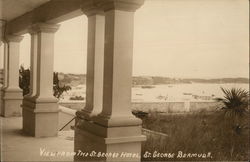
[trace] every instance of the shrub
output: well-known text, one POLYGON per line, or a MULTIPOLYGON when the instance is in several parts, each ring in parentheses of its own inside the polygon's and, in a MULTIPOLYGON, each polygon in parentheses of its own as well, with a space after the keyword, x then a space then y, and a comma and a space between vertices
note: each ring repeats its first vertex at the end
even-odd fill
POLYGON ((233 88, 229 90, 222 88, 220 89, 224 92, 224 97, 222 98, 216 98, 217 101, 223 103, 222 111, 224 112, 224 117, 228 119, 229 122, 233 122, 231 123, 235 126, 240 126, 242 123, 242 119, 247 115, 249 100, 249 92, 245 91, 247 90, 233 88))
POLYGON ((58 74, 59 73, 55 72, 53 74, 53 88, 54 94, 53 94, 56 98, 60 98, 60 97, 63 93, 64 92, 68 92, 66 91, 71 90, 71 87, 68 85, 63 85, 61 84, 59 78, 58 79, 58 74))
POLYGON ((190 114, 181 114, 177 115, 171 114, 161 114, 154 112, 150 112, 146 118, 142 118, 144 128, 167 134, 169 137, 162 141, 150 138, 145 142, 143 144, 142 151, 142 155, 147 151, 152 152, 156 151, 161 152, 176 153, 179 151, 190 153, 206 153, 211 152, 212 158, 208 159, 186 158, 187 159, 170 158, 142 158, 142 160, 149 160, 174 161, 178 160, 179 161, 187 160, 192 161, 202 160, 211 161, 209 160, 218 161, 244 161, 249 160, 250 151, 249 150, 249 117, 250 113, 248 108, 249 94, 246 90, 236 89, 235 88, 228 90, 221 88, 224 94, 224 98, 217 98, 216 100, 223 103, 222 108, 214 112, 201 112, 190 114))
POLYGON ((84 100, 84 97, 80 96, 73 96, 75 97, 70 97, 70 100, 84 100))
POLYGON ((142 157, 142 161, 158 161, 156 160, 165 161, 195 161, 200 160, 211 161, 209 160, 218 161, 239 161, 248 160, 249 152, 249 129, 244 129, 238 137, 232 136, 230 134, 232 130, 227 124, 227 121, 222 118, 223 114, 220 110, 219 112, 201 112, 190 114, 163 114, 155 113, 149 114, 147 118, 143 118, 143 128, 149 129, 155 131, 164 133, 168 135, 168 136, 165 140, 149 138, 143 143, 142 148, 142 155, 147 151, 152 152, 156 151, 164 153, 176 153, 176 154, 180 151, 187 153, 206 153, 211 152, 212 158, 207 159, 195 158, 176 158, 176 156, 173 158, 146 158, 142 157), (232 153, 232 148, 234 149, 232 153))
MULTIPOLYGON (((26 69, 22 66, 21 65, 19 72, 19 85, 20 87, 23 91, 23 96, 28 94, 30 91, 30 69, 26 69)), ((62 85, 59 79, 58 78, 58 73, 54 72, 53 75, 53 90, 54 94, 53 94, 56 98, 60 98, 64 91, 65 92, 66 92, 72 88, 68 85, 62 85)))
POLYGON ((230 142, 230 156, 232 157, 236 154, 234 153, 240 151, 242 146, 239 146, 240 141, 244 140, 244 134, 249 128, 249 108, 248 110, 249 102, 249 92, 245 90, 239 88, 239 89, 234 88, 230 89, 227 89, 221 88, 224 94, 224 98, 216 98, 217 101, 223 103, 222 111, 223 113, 222 121, 223 119, 224 128, 228 128, 227 129, 223 131, 227 132, 226 136, 230 139, 229 144, 230 142))
POLYGON ((23 96, 29 93, 30 91, 30 69, 25 69, 22 65, 19 70, 19 86, 23 91, 23 96))
POLYGON ((149 113, 138 110, 134 110, 133 109, 132 114, 141 119, 142 119, 148 116, 148 114, 149 113))

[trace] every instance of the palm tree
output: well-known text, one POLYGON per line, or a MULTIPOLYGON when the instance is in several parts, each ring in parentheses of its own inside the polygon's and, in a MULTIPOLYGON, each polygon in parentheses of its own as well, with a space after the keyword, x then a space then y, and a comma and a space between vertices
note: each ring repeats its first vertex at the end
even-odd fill
POLYGON ((216 98, 216 100, 223 103, 222 111, 223 110, 225 114, 225 117, 229 117, 233 122, 237 122, 234 124, 239 124, 241 118, 243 118, 246 114, 247 116, 249 101, 249 92, 243 89, 239 88, 233 88, 229 90, 222 88, 221 89, 224 94, 224 98, 216 98))
POLYGON ((232 158, 234 153, 235 149, 239 149, 237 144, 241 137, 244 128, 247 128, 249 123, 249 92, 243 89, 239 88, 233 88, 229 90, 222 88, 221 89, 224 94, 224 98, 217 98, 216 100, 222 103, 223 103, 223 107, 221 109, 223 110, 225 119, 224 121, 225 123, 228 127, 231 133, 227 134, 227 136, 230 136, 231 147, 231 151, 230 152, 232 158))

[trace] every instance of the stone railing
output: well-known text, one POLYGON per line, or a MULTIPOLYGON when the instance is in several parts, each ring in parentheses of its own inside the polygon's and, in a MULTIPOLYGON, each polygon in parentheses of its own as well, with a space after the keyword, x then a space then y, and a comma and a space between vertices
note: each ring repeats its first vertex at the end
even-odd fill
POLYGON ((73 110, 69 108, 61 106, 59 106, 59 115, 58 128, 60 131, 63 127, 63 130, 71 130, 71 127, 74 126, 75 122, 76 121, 72 120, 75 116, 76 110, 73 110))

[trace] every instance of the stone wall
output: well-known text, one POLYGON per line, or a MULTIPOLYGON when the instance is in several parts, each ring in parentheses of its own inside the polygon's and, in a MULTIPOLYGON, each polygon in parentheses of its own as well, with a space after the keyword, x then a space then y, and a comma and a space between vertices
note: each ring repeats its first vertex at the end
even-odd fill
POLYGON ((69 108, 75 110, 80 110, 84 108, 85 106, 85 102, 81 101, 82 102, 78 101, 73 101, 69 102, 59 102, 59 105, 69 108))
POLYGON ((160 142, 164 142, 166 139, 167 137, 168 139, 168 135, 160 132, 153 131, 148 129, 142 128, 142 134, 146 136, 148 141, 148 139, 158 140, 156 141, 160 142))
POLYGON ((219 108, 221 108, 222 105, 220 103, 216 102, 205 102, 207 101, 203 102, 202 101, 200 102, 190 102, 190 111, 193 112, 199 111, 202 110, 210 111, 214 111, 219 108))
MULTIPOLYGON (((197 101, 193 102, 185 101, 181 101, 179 102, 133 102, 132 105, 132 110, 137 110, 149 112, 147 111, 154 111, 170 113, 176 113, 191 112, 195 112, 203 110, 208 111, 214 111, 221 106, 217 102, 209 101, 197 101)), ((85 104, 84 102, 61 102, 60 105, 76 110, 80 110, 84 108, 85 104)))
POLYGON ((203 110, 208 111, 215 111, 220 105, 216 102, 210 102, 206 101, 198 102, 200 101, 192 102, 187 101, 185 102, 182 101, 178 102, 157 102, 139 103, 132 103, 132 106, 133 110, 139 110, 148 112, 149 111, 154 111, 170 113, 176 113, 191 112, 195 112, 203 110))
POLYGON ((71 127, 74 126, 75 122, 74 118, 75 116, 76 111, 62 106, 59 106, 59 111, 60 109, 59 113, 58 128, 60 130, 62 129, 63 131, 67 130, 71 130, 71 127))

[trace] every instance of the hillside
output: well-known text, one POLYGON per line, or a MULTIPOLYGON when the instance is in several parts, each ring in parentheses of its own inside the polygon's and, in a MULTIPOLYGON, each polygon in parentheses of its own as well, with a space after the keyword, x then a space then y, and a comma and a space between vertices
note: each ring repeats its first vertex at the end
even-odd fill
MULTIPOLYGON (((150 85, 169 84, 180 84, 187 83, 185 84, 198 83, 212 83, 216 84, 229 83, 243 83, 248 84, 249 82, 249 78, 219 78, 211 79, 191 78, 183 78, 185 79, 175 78, 164 77, 154 76, 134 76, 132 81, 133 85, 150 85)), ((63 84, 71 85, 72 86, 76 86, 82 84, 86 84, 86 75, 84 74, 69 74, 59 73, 60 79, 61 80, 63 84)))

